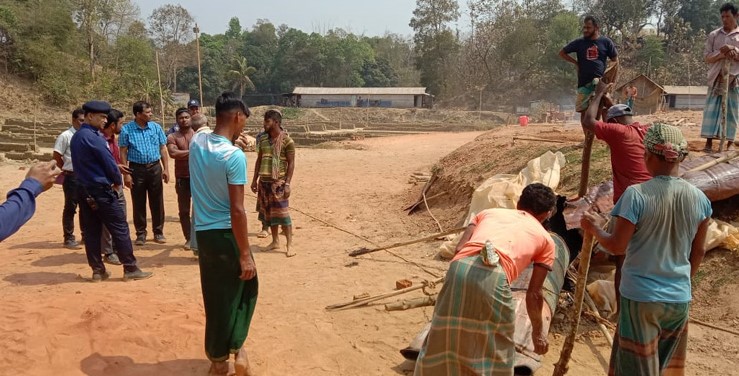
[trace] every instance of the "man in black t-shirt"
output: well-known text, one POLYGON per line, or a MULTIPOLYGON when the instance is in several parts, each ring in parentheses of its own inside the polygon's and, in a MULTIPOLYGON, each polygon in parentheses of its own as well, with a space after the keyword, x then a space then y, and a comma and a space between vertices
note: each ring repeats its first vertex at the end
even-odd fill
POLYGON ((588 16, 584 18, 583 31, 583 37, 575 40, 566 45, 559 54, 563 59, 574 64, 577 68, 578 74, 578 84, 576 106, 576 110, 582 113, 587 110, 591 98, 597 84, 597 80, 603 77, 606 71, 608 58, 617 64, 617 51, 614 42, 606 37, 600 35, 598 21, 592 16, 588 16), (576 53, 577 60, 570 56, 571 53, 576 53))

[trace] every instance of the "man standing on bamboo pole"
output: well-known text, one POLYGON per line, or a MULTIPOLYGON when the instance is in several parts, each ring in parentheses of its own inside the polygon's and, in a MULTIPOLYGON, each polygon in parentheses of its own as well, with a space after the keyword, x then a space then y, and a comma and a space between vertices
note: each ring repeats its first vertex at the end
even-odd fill
POLYGON ((726 102, 725 115, 726 113, 725 135, 728 142, 726 146, 729 149, 735 137, 737 125, 739 121, 739 84, 736 79, 739 72, 739 29, 736 18, 738 13, 737 7, 730 3, 726 3, 720 9, 722 27, 713 31, 708 35, 704 51, 705 62, 709 65, 708 76, 708 92, 703 117, 701 132, 701 137, 706 138, 704 152, 712 152, 714 138, 722 139, 722 102, 726 102), (731 61, 727 75, 721 70, 727 58, 731 61), (728 83, 728 92, 725 91, 728 83))
POLYGON ((705 252, 704 246, 709 220, 712 213, 710 201, 700 190, 678 177, 680 163, 688 154, 686 141, 677 127, 655 123, 647 132, 644 141, 646 152, 644 157, 647 168, 654 178, 646 182, 627 188, 610 214, 616 221, 612 232, 600 230, 598 218, 588 212, 581 222, 582 229, 593 234, 600 243, 614 254, 626 256, 620 289, 621 308, 610 361, 609 375, 683 375, 687 351, 689 308, 691 297, 691 279, 698 270, 705 252))
MULTIPOLYGON (((599 23, 595 17, 587 15, 584 19, 583 30, 583 38, 576 39, 563 48, 559 54, 561 58, 575 65, 578 73, 578 85, 576 101, 576 111, 581 112, 581 122, 593 96, 597 83, 602 79, 614 84, 617 75, 618 63, 617 51, 614 42, 606 37, 600 35, 599 23), (607 58, 614 62, 612 69, 607 69, 607 58), (571 58, 570 53, 576 53, 577 59, 571 58)), ((585 139, 583 151, 583 159, 581 171, 581 182, 578 193, 579 198, 587 193, 589 177, 590 157, 592 149, 593 133, 585 130, 585 139)), ((606 96, 603 104, 607 108, 613 104, 606 96)))
POLYGON ((232 142, 242 131, 251 112, 234 93, 224 93, 215 101, 216 126, 212 133, 198 133, 191 140, 189 165, 195 217, 195 235, 198 240, 200 274, 206 320, 205 337, 205 352, 211 363, 210 375, 227 375, 229 354, 235 354, 236 375, 242 376, 247 375, 249 366, 244 345, 257 302, 258 288, 257 270, 249 247, 247 217, 243 203, 247 181, 246 155, 232 142))
MULTIPOLYGON (((612 203, 616 204, 628 186, 648 181, 652 176, 646 167, 644 160, 645 151, 643 142, 648 127, 633 120, 633 112, 631 108, 624 104, 615 105, 608 109, 605 122, 598 121, 601 99, 606 95, 609 85, 602 81, 597 86, 594 98, 584 115, 582 124, 584 129, 594 132, 597 138, 606 142, 610 149, 614 191, 612 203)), ((624 256, 612 256, 608 258, 617 266, 614 281, 618 306, 620 300, 619 287, 621 276, 621 270, 624 260, 624 256)), ((609 225, 609 229, 613 228, 613 220, 609 225)))
POLYGON ((581 113, 581 119, 588 107, 599 79, 605 76, 608 58, 614 63, 618 62, 618 53, 615 44, 607 37, 601 35, 598 20, 592 16, 585 16, 583 27, 583 37, 575 40, 566 45, 559 53, 560 57, 576 66, 578 78, 578 83, 576 103, 576 111, 581 113), (577 58, 570 57, 570 53, 575 53, 577 58))
POLYGON ((543 296, 542 287, 548 273, 552 268, 555 257, 555 243, 542 225, 556 210, 556 196, 550 188, 538 183, 525 187, 515 209, 489 209, 481 212, 474 218, 461 238, 439 294, 427 340, 419 354, 414 376, 513 375, 515 352, 514 334, 515 328, 515 311, 510 285, 529 264, 534 266, 526 297, 526 306, 532 325, 532 340, 537 354, 545 354, 548 350, 548 342, 542 319, 543 296))

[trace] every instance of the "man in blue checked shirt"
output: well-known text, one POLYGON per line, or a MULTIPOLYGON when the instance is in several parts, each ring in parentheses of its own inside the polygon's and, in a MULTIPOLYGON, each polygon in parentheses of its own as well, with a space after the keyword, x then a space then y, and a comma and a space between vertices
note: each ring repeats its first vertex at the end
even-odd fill
POLYGON ((158 123, 151 121, 152 111, 150 104, 140 101, 133 104, 134 120, 123 126, 119 139, 119 143, 122 162, 129 167, 132 173, 126 180, 126 186, 130 188, 133 207, 133 217, 136 234, 136 246, 143 246, 146 241, 147 231, 146 206, 148 197, 151 212, 154 241, 161 244, 166 242, 163 232, 164 220, 163 182, 168 184, 169 180, 168 158, 166 150, 166 137, 162 128, 158 123))
POLYGON ((119 191, 123 183, 122 172, 128 172, 125 168, 118 165, 109 149, 107 142, 101 132, 111 108, 107 102, 99 101, 91 101, 84 104, 85 122, 72 138, 70 145, 74 170, 78 181, 78 197, 80 209, 80 216, 88 262, 93 271, 92 282, 99 282, 109 279, 110 273, 106 270, 101 253, 101 236, 104 225, 112 236, 113 245, 117 250, 118 257, 124 269, 124 280, 138 280, 152 277, 152 272, 145 272, 138 268, 130 237, 130 232, 123 206, 119 200, 119 191))

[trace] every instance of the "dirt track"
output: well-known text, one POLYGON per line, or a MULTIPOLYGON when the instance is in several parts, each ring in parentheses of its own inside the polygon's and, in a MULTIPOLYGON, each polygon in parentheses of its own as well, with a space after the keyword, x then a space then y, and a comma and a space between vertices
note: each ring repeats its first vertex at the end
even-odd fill
MULTIPOLYGON (((173 183, 165 187, 167 246, 150 244, 135 251, 142 267, 157 274, 148 281, 121 283, 122 270, 112 267, 113 280, 99 284, 86 283, 78 276, 91 274, 83 252, 61 249, 62 190, 57 186, 40 197, 36 216, 17 234, 0 245, 4 260, 0 265, 0 375, 204 375, 209 367, 202 350, 204 320, 196 259, 179 247, 184 241, 176 219, 176 200, 173 183)), ((248 343, 251 361, 259 375, 408 375, 412 367, 398 353, 430 317, 433 308, 387 313, 380 306, 333 313, 326 312, 323 307, 348 300, 363 292, 375 294, 393 290, 396 279, 409 278, 417 282, 431 276, 382 252, 363 257, 355 267, 348 267, 347 251, 368 244, 295 212, 297 258, 285 259, 284 254, 255 251, 260 281, 260 296, 248 343)), ((365 150, 299 150, 292 203, 297 208, 382 244, 414 237, 421 228, 430 228, 400 210, 407 203, 408 177, 412 172, 430 168, 438 159, 476 137, 479 133, 420 135, 364 140, 365 150)), ((691 327, 691 352, 688 359, 688 375, 733 374, 739 361, 739 339, 722 333, 691 327)), ((602 374, 610 352, 600 334, 588 333, 576 344, 570 375, 602 374)), ((405 248, 398 253, 443 272, 446 263, 432 260, 435 244, 405 248)), ((25 173, 17 165, 2 165, 0 193, 15 187, 25 173)), ((552 345, 541 374, 550 374, 558 355, 562 338, 551 336, 552 345)), ((255 213, 250 213, 250 231, 258 231, 255 213)), ((250 237, 255 247, 267 245, 267 241, 250 237)), ((251 197, 246 197, 249 208, 255 204, 251 197)))

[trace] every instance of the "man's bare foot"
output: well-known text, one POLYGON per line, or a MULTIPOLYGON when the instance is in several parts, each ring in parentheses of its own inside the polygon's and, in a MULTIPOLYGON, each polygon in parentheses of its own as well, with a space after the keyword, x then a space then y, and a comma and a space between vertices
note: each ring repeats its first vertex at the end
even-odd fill
POLYGON ((253 376, 254 374, 251 368, 246 351, 243 346, 236 355, 234 364, 235 372, 235 376, 253 376))
POLYGON ((257 234, 257 238, 266 238, 270 235, 268 231, 267 230, 263 230, 257 234))
POLYGON ((297 255, 297 252, 288 244, 286 248, 287 249, 286 256, 287 258, 293 257, 297 255))
POLYGON ((223 361, 219 362, 212 362, 210 369, 208 373, 209 376, 222 375, 227 375, 229 370, 229 365, 227 361, 223 361))
POLYGON ((272 241, 266 248, 266 250, 270 251, 273 250, 278 250, 280 249, 280 245, 279 242, 272 241))

